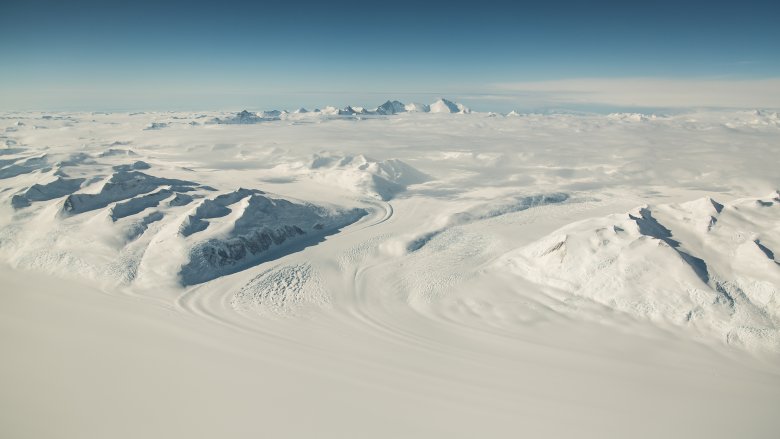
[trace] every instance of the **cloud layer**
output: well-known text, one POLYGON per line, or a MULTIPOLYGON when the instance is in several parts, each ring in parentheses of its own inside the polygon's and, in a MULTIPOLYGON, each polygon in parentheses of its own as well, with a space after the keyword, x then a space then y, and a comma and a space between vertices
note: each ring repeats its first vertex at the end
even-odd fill
POLYGON ((509 95, 524 96, 552 104, 564 105, 571 104, 596 104, 633 107, 717 107, 740 108, 780 108, 780 78, 745 80, 679 79, 639 78, 592 78, 494 84, 493 88, 495 92, 509 95))

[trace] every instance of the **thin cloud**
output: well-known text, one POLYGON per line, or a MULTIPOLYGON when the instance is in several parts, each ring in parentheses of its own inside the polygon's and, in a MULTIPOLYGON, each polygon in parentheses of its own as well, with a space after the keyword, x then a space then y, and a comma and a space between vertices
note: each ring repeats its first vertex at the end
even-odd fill
POLYGON ((745 80, 718 80, 635 78, 594 78, 592 79, 580 79, 494 84, 492 88, 498 93, 509 93, 514 94, 533 93, 554 104, 597 104, 621 106, 652 107, 715 107, 738 108, 780 108, 780 78, 745 80))

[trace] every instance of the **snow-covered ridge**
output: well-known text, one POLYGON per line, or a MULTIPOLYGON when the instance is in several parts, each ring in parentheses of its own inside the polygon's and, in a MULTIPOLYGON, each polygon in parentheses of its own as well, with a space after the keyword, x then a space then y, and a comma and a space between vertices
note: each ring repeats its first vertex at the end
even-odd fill
POLYGON ((185 285, 203 282, 270 260, 272 250, 285 247, 289 250, 292 245, 306 246, 315 244, 325 236, 336 232, 341 228, 354 222, 368 213, 363 209, 340 210, 329 209, 306 203, 296 203, 280 198, 272 198, 258 191, 239 190, 235 192, 218 196, 214 201, 222 197, 223 201, 217 205, 225 211, 201 212, 203 206, 213 200, 206 200, 189 216, 186 225, 181 231, 188 230, 187 236, 204 231, 208 225, 202 219, 226 216, 231 213, 227 206, 232 201, 239 213, 228 231, 198 242, 190 248, 188 261, 181 269, 181 278, 185 285), (194 231, 191 227, 193 218, 201 224, 194 231))
POLYGON ((378 161, 361 154, 354 156, 349 155, 345 156, 324 153, 314 155, 309 165, 313 177, 328 182, 353 190, 357 189, 362 192, 370 194, 382 200, 389 200, 399 193, 404 191, 408 186, 427 181, 430 177, 404 162, 397 159, 390 159, 378 161))
POLYGON ((685 328, 707 338, 716 337, 727 343, 763 350, 780 351, 780 260, 780 196, 776 193, 767 197, 743 199, 723 204, 709 198, 677 205, 644 206, 626 214, 586 220, 565 227, 534 243, 508 254, 498 265, 546 288, 554 295, 568 294, 589 299, 616 310, 664 324, 685 328))
MULTIPOLYGON (((280 120, 318 117, 327 116, 342 117, 371 116, 385 116, 408 112, 413 113, 448 113, 467 114, 472 112, 469 108, 462 104, 442 98, 429 105, 416 103, 405 104, 396 100, 389 100, 375 108, 371 109, 349 105, 343 108, 329 106, 322 109, 307 110, 306 108, 299 108, 291 113, 285 110, 269 110, 257 113, 244 110, 232 116, 212 119, 210 123, 223 124, 249 124, 280 120)), ((164 128, 164 124, 157 124, 154 129, 164 128)))
POLYGON ((80 152, 56 163, 45 156, 21 160, 24 166, 14 165, 21 159, 8 159, 2 179, 28 178, 27 174, 40 175, 36 183, 10 196, 10 205, 21 220, 0 234, 0 247, 20 266, 105 282, 129 284, 140 278, 151 278, 158 282, 200 283, 242 270, 314 244, 367 214, 364 209, 317 205, 287 199, 255 189, 242 189, 226 192, 189 180, 155 176, 161 171, 144 161, 112 165, 94 160, 114 160, 133 155, 107 150, 93 157, 80 152), (100 176, 99 171, 111 171, 108 177, 100 176))
POLYGON ((302 160, 286 162, 276 166, 272 170, 281 180, 292 178, 315 181, 319 184, 329 186, 341 191, 349 192, 359 195, 386 201, 407 190, 409 186, 429 181, 432 178, 402 160, 391 158, 383 160, 378 160, 363 154, 345 154, 333 151, 320 151, 302 160))

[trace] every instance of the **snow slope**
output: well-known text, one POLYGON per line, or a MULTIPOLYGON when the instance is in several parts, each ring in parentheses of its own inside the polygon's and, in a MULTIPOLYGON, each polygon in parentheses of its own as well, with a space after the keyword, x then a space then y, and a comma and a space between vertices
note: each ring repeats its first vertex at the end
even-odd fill
POLYGON ((742 199, 723 204, 709 198, 681 204, 638 208, 627 214, 585 220, 565 227, 538 241, 511 253, 501 264, 520 276, 548 288, 553 295, 568 294, 593 300, 608 307, 643 318, 679 326, 703 335, 718 338, 729 344, 780 352, 780 266, 772 249, 780 246, 780 197, 776 194, 768 197, 742 199))
POLYGON ((776 161, 780 129, 775 111, 701 111, 671 115, 525 114, 512 117, 465 111, 464 107, 444 100, 429 107, 389 101, 387 115, 354 107, 342 116, 336 106, 312 112, 0 113, 0 199, 0 437, 124 438, 147 437, 514 437, 518 434, 546 437, 776 437, 780 396, 778 321, 780 182, 776 161))
POLYGON ((410 185, 426 182, 430 177, 402 161, 397 159, 392 159, 377 161, 361 154, 356 156, 343 156, 326 153, 324 154, 315 154, 309 165, 309 169, 315 172, 314 177, 326 182, 331 182, 345 189, 357 189, 362 193, 371 195, 383 200, 389 200, 395 195, 402 192, 410 185))
POLYGON ((471 111, 469 109, 461 104, 453 102, 443 98, 441 98, 429 106, 429 111, 432 113, 468 113, 471 111))

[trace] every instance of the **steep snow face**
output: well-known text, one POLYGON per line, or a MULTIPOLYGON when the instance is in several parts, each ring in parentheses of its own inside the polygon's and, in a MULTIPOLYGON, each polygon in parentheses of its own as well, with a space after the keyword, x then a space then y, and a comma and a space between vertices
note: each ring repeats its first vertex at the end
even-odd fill
POLYGON ((442 98, 430 105, 430 113, 456 113, 460 111, 456 104, 452 102, 442 98))
POLYGON ((111 176, 105 183, 98 193, 94 194, 88 193, 81 193, 70 195, 65 199, 63 206, 63 212, 70 214, 77 214, 106 207, 110 204, 121 200, 125 200, 156 189, 162 186, 169 186, 177 191, 190 191, 197 183, 181 180, 160 178, 134 171, 130 172, 120 171, 111 176))
POLYGON ((35 184, 20 194, 14 195, 11 200, 12 207, 21 208, 30 206, 32 202, 49 200, 62 197, 70 194, 78 190, 86 179, 82 178, 67 179, 58 176, 54 181, 44 184, 35 184))
POLYGON ((368 213, 363 209, 340 210, 330 210, 310 204, 300 204, 277 198, 271 198, 257 191, 240 190, 234 193, 222 195, 223 199, 212 205, 219 209, 203 209, 212 200, 205 200, 188 219, 181 229, 188 236, 207 230, 208 223, 192 229, 193 221, 203 222, 203 218, 212 218, 229 215, 234 208, 239 213, 231 223, 228 231, 198 242, 191 247, 187 263, 182 266, 180 274, 183 284, 189 285, 208 281, 272 259, 274 250, 300 248, 314 244, 343 227, 355 222, 368 213), (228 203, 235 200, 231 208, 228 203))
POLYGON ((345 115, 349 116, 353 115, 358 114, 358 110, 350 106, 346 106, 345 108, 341 109, 338 110, 337 114, 340 115, 345 115))
POLYGON ((775 250, 780 250, 780 197, 774 194, 768 197, 744 199, 723 205, 709 198, 683 204, 639 208, 627 214, 587 220, 565 227, 535 243, 511 253, 499 265, 548 289, 554 295, 570 294, 591 300, 616 310, 664 324, 679 326, 707 337, 716 337, 727 343, 780 352, 780 267, 775 250))
POLYGON ((402 103, 398 101, 388 101, 387 101, 376 109, 376 114, 389 115, 406 112, 406 106, 402 103))
POLYGON ((36 172, 48 172, 51 168, 48 157, 45 154, 40 156, 25 158, 20 157, 0 160, 0 179, 7 179, 26 174, 30 174, 36 172))
POLYGON ((430 113, 470 113, 471 111, 466 107, 462 104, 453 102, 442 98, 430 105, 430 113))

